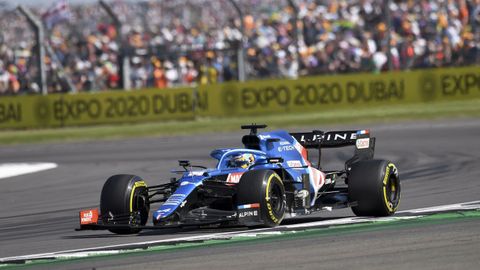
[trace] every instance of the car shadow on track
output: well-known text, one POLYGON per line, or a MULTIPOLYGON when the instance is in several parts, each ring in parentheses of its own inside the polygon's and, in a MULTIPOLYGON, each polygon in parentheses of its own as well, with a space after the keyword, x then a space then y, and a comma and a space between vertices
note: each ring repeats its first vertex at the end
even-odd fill
POLYGON ((111 238, 126 237, 139 236, 158 235, 162 235, 181 234, 186 233, 190 231, 197 230, 192 228, 159 228, 159 229, 144 231, 134 234, 124 234, 124 235, 112 233, 106 230, 102 230, 100 235, 99 231, 92 231, 92 234, 85 235, 75 235, 63 236, 62 239, 84 239, 93 238, 91 239, 98 238, 111 238))
MULTIPOLYGON (((255 229, 274 230, 282 227, 268 228, 259 227, 251 228, 234 224, 230 225, 226 225, 218 226, 220 225, 197 226, 188 226, 180 228, 168 228, 148 229, 136 234, 120 235, 104 231, 100 234, 98 233, 89 234, 64 236, 63 239, 81 239, 110 238, 140 236, 151 236, 170 235, 174 234, 179 236, 184 235, 204 234, 213 233, 223 233, 247 231, 251 229, 255 229)), ((347 216, 333 216, 327 217, 310 216, 306 217, 298 217, 286 219, 282 221, 281 225, 291 225, 314 222, 324 221, 344 218, 347 216)))
POLYGON ((334 220, 349 217, 347 216, 332 216, 328 217, 312 216, 301 216, 303 217, 298 217, 286 219, 282 221, 281 225, 294 225, 304 223, 316 222, 323 221, 334 220))

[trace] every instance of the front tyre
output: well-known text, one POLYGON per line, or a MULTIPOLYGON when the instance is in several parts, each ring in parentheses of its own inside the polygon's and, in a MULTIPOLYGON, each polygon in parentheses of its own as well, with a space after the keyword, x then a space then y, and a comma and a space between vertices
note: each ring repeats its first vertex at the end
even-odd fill
MULTIPOLYGON (((149 210, 148 189, 144 180, 137 176, 133 175, 115 175, 108 178, 103 187, 100 200, 100 206, 102 217, 103 224, 134 225, 145 225, 148 219, 149 210), (134 217, 132 221, 129 217, 130 214, 134 217)), ((140 229, 130 228, 126 229, 122 228, 115 228, 108 231, 119 234, 131 234, 140 232, 140 229)))
POLYGON ((285 189, 282 181, 279 175, 273 171, 269 170, 252 170, 243 174, 238 185, 237 201, 237 205, 259 205, 259 222, 251 224, 245 223, 246 226, 259 225, 269 227, 274 227, 280 224, 284 217, 286 206, 286 202, 285 189))
POLYGON ((398 207, 400 200, 400 180, 396 166, 391 162, 384 160, 369 160, 357 162, 353 164, 348 174, 348 185, 349 201, 358 203, 352 207, 353 213, 358 216, 389 216, 395 213, 398 207))

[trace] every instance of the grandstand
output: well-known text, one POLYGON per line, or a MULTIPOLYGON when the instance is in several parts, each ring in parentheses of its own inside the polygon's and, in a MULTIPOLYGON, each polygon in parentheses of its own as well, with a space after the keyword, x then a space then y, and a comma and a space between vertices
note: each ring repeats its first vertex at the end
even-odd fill
MULTIPOLYGON (((363 72, 376 73, 388 70, 407 70, 436 67, 465 66, 480 63, 480 0, 422 0, 408 1, 362 0, 343 1, 303 0, 292 1, 282 0, 190 0, 106 1, 113 14, 109 14, 96 0, 83 3, 58 0, 50 6, 25 6, 43 22, 45 33, 44 44, 48 45, 45 58, 47 93, 76 91, 81 92, 128 88, 161 88, 210 84, 241 79, 239 69, 244 69, 246 79, 283 78, 295 78, 309 75, 363 72), (242 14, 238 13, 232 2, 236 3, 242 14), (241 58, 246 62, 242 66, 241 58)), ((0 95, 36 94, 42 92, 38 64, 39 58, 35 33, 25 16, 17 8, 15 1, 4 1, 0 6, 0 95)))

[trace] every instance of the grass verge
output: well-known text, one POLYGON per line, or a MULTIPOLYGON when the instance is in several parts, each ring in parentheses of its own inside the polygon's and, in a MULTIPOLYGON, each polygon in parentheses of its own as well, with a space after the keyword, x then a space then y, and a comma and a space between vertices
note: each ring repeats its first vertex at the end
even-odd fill
POLYGON ((472 100, 394 105, 369 108, 353 108, 311 113, 285 114, 228 118, 201 118, 190 121, 153 122, 147 123, 77 127, 51 129, 29 130, 0 131, 0 144, 11 144, 34 143, 115 139, 123 138, 208 133, 238 130, 240 125, 248 123, 263 123, 268 124, 270 128, 278 128, 295 127, 316 125, 317 126, 337 124, 372 123, 382 123, 406 120, 426 120, 461 117, 480 117, 480 99, 472 100))

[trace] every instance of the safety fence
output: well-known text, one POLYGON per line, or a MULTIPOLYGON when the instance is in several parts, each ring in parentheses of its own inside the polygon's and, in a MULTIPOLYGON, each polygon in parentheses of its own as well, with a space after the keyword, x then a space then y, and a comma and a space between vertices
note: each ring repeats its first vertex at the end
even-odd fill
POLYGON ((60 127, 102 124, 195 119, 197 117, 224 117, 256 115, 278 113, 314 112, 350 107, 369 107, 381 105, 424 102, 427 107, 430 102, 441 101, 480 98, 480 66, 435 69, 401 72, 390 72, 378 74, 361 74, 306 77, 295 80, 283 79, 228 83, 187 88, 165 89, 151 89, 122 92, 115 91, 91 93, 65 94, 57 94, 45 96, 16 96, 0 98, 0 129, 60 127))

